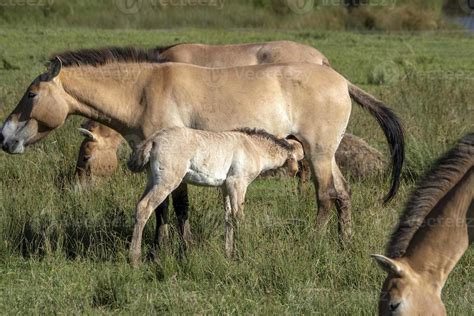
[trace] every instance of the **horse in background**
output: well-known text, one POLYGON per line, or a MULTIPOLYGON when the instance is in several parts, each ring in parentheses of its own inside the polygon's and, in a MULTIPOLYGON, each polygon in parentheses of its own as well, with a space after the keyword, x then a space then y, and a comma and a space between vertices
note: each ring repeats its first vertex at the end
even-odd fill
POLYGON ((411 195, 396 229, 393 233, 387 248, 387 256, 373 255, 374 260, 388 273, 382 288, 379 303, 379 315, 445 315, 446 311, 441 298, 441 292, 450 273, 474 239, 474 132, 466 135, 450 150, 435 163, 433 168, 426 174, 419 185, 411 195))
POLYGON ((84 182, 90 180, 93 174, 95 176, 110 176, 115 172, 118 166, 117 147, 122 143, 123 139, 121 135, 106 126, 91 120, 87 120, 79 129, 80 132, 85 138, 81 144, 76 167, 75 174, 79 181, 84 182))

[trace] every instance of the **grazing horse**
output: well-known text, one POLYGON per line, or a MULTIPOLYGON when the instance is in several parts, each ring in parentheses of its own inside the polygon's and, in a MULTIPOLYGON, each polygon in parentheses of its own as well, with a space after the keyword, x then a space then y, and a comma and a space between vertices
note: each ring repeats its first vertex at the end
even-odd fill
MULTIPOLYGON (((302 143, 311 166, 317 191, 318 211, 318 226, 324 229, 329 219, 330 210, 335 201, 338 212, 340 236, 346 241, 351 235, 351 207, 348 187, 334 159, 335 153, 347 126, 352 106, 350 94, 355 95, 360 105, 375 117, 387 137, 392 157, 392 184, 385 201, 391 199, 398 189, 404 154, 403 132, 398 119, 392 111, 353 85, 331 68, 308 63, 276 64, 229 68, 207 68, 181 63, 155 63, 155 58, 149 60, 147 54, 137 48, 124 51, 93 52, 80 58, 68 52, 52 60, 48 71, 38 76, 29 86, 17 106, 3 124, 0 140, 3 150, 12 154, 22 154, 26 147, 44 138, 52 131, 61 126, 70 115, 81 115, 99 122, 118 131, 133 147, 159 129, 177 126, 213 131, 225 131, 245 126, 265 129, 272 134, 283 136, 293 135, 302 143), (217 77, 220 84, 215 85, 217 77)), ((187 214, 178 214, 179 232, 186 232, 187 214)), ((175 191, 186 193, 186 187, 181 186, 175 191)))
POLYGON ((137 265, 140 261, 142 233, 147 221, 155 209, 183 182, 203 186, 221 187, 223 192, 225 209, 225 249, 228 257, 233 256, 235 248, 234 241, 234 228, 238 226, 238 217, 242 218, 246 191, 249 184, 262 172, 280 167, 286 164, 294 177, 298 169, 298 161, 304 158, 303 146, 297 141, 280 139, 262 130, 248 129, 240 129, 228 132, 211 132, 178 127, 159 130, 136 149, 129 161, 129 168, 135 172, 142 172, 148 165, 148 182, 147 187, 137 206, 136 213, 136 221, 130 251, 130 257, 132 264, 137 265))
POLYGON ((458 144, 444 155, 425 176, 418 187, 413 192, 387 247, 387 257, 382 255, 373 255, 373 257, 388 274, 382 288, 379 304, 379 315, 446 315, 445 307, 441 299, 442 289, 450 273, 474 239, 474 133, 470 133, 461 139, 458 144))
POLYGON ((113 174, 118 166, 117 152, 117 148, 122 141, 121 135, 106 126, 91 120, 89 120, 83 124, 79 130, 85 138, 81 144, 78 160, 76 164, 76 175, 81 182, 83 182, 90 179, 91 175, 98 176, 109 176, 113 174), (94 162, 99 161, 99 163, 94 162))

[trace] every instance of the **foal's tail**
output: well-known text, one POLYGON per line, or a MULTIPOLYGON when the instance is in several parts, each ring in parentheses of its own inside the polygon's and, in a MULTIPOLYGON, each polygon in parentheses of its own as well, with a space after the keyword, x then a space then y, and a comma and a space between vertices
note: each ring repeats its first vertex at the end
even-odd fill
POLYGON ((133 152, 130 157, 127 164, 128 167, 132 172, 137 173, 144 171, 148 164, 150 159, 150 156, 153 145, 153 140, 147 140, 139 145, 133 152))
POLYGON ((349 88, 350 97, 363 108, 368 111, 371 115, 375 117, 383 131, 387 140, 390 150, 392 162, 392 183, 389 193, 384 198, 384 203, 389 202, 394 196, 399 188, 401 172, 404 160, 404 134, 400 120, 392 110, 387 107, 384 103, 358 87, 347 81, 349 88))

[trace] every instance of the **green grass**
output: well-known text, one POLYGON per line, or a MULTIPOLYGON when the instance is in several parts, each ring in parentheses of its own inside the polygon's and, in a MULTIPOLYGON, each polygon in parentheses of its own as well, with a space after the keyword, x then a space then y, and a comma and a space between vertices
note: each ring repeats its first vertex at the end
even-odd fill
MULTIPOLYGON (((343 4, 347 1, 309 0, 178 0, 105 0, 101 1, 87 0, 0 0, 0 25, 39 25, 53 27, 61 26, 66 27, 72 26, 94 28, 135 28, 144 29, 185 27, 222 28, 237 27, 241 28, 302 29, 324 29, 339 30, 350 29, 373 30, 431 30, 442 29, 450 26, 443 18, 443 4, 446 0, 376 0, 364 1, 360 7, 350 10, 343 4)), ((450 0, 449 12, 464 13, 457 0, 450 0)))
MULTIPOLYGON (((378 294, 384 275, 369 257, 370 253, 381 253, 414 182, 437 156, 474 127, 472 89, 474 70, 471 53, 474 49, 472 37, 456 33, 383 35, 309 31, 218 31, 191 29, 175 31, 151 31, 38 28, 21 27, 0 29, 0 119, 6 117, 33 78, 44 69, 43 63, 52 52, 68 49, 116 44, 150 46, 182 42, 234 43, 283 39, 295 40, 312 45, 326 54, 334 67, 353 81, 381 98, 403 118, 407 142, 407 162, 399 194, 389 206, 383 207, 380 200, 388 188, 387 177, 376 177, 357 182, 351 181, 355 236, 350 246, 343 250, 338 243, 335 217, 326 236, 318 236, 313 229, 315 218, 314 189, 301 198, 295 194, 296 183, 290 180, 260 180, 250 186, 246 204, 246 220, 242 227, 238 261, 226 260, 223 248, 223 211, 218 190, 192 187, 191 192, 191 221, 195 244, 184 261, 177 260, 177 232, 172 228, 172 244, 163 252, 161 264, 148 262, 136 271, 127 264, 127 249, 133 225, 133 211, 144 185, 143 176, 130 174, 123 165, 115 176, 83 191, 75 187, 72 174, 80 139, 75 129, 82 119, 74 118, 43 142, 29 149, 25 155, 12 157, 0 152, 0 312, 13 314, 28 313, 150 313, 154 312, 245 314, 249 313, 322 314, 375 314, 378 294)), ((451 275, 442 295, 450 315, 471 314, 474 303, 472 277, 474 254, 471 248, 464 256, 451 275)), ((383 135, 372 118, 355 106, 348 130, 366 139, 369 143, 386 152, 383 135)), ((152 244, 154 223, 152 219, 145 230, 144 253, 152 244)))

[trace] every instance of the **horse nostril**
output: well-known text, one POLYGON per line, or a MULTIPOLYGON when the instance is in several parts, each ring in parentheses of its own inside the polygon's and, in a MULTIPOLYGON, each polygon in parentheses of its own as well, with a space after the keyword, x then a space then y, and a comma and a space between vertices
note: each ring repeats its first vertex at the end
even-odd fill
POLYGON ((0 133, 0 144, 2 144, 4 140, 4 138, 3 133, 0 133))
POLYGON ((396 309, 400 306, 401 302, 396 302, 398 303, 390 303, 389 305, 390 311, 393 311, 398 310, 396 309))

